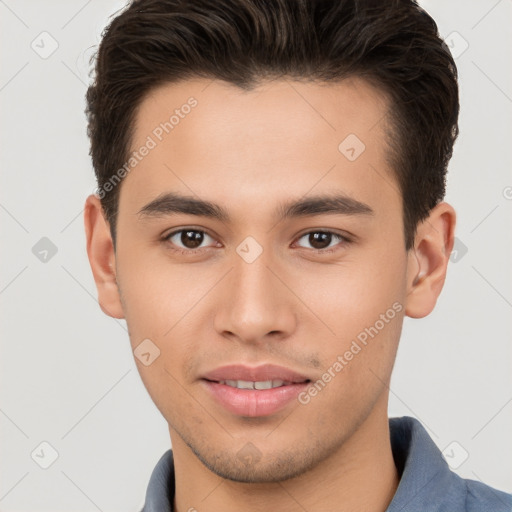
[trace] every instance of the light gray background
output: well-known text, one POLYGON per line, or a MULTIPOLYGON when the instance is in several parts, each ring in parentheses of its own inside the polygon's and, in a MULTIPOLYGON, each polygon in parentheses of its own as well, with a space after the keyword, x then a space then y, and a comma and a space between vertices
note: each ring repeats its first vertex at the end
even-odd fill
MULTIPOLYGON (((109 16, 123 6, 125 2, 92 0, 55 1, 0 0, 0 36, 1 174, 0 213, 2 240, 2 262, 0 269, 1 334, 0 473, 0 511, 138 511, 142 505, 150 473, 163 452, 171 446, 166 423, 150 399, 136 370, 124 321, 112 320, 100 311, 86 254, 82 212, 85 197, 95 189, 83 108, 91 55, 109 16), (31 455, 46 440, 60 455, 48 469, 42 469, 31 455), (57 247, 57 253, 43 262, 31 250, 45 236, 57 247), (53 38, 59 46, 51 56, 37 54, 52 50, 53 38)), ((450 167, 447 199, 458 210, 458 253, 453 255, 445 288, 434 312, 423 320, 406 319, 391 387, 389 416, 411 415, 420 419, 460 474, 512 493, 512 383, 511 374, 512 242, 512 151, 511 0, 440 1, 426 0, 421 3, 437 21, 441 34, 457 56, 461 97, 460 135, 450 167)))

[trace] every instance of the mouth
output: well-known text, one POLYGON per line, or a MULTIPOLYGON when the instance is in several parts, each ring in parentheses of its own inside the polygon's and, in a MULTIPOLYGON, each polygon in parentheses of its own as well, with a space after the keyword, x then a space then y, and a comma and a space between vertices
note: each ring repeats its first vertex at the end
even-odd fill
POLYGON ((308 386, 312 379, 284 367, 272 365, 266 365, 254 368, 238 365, 233 365, 217 369, 204 375, 201 380, 208 394, 213 398, 215 403, 227 411, 238 416, 255 417, 269 416, 282 410, 291 404, 300 392, 308 386))
POLYGON ((254 390, 263 390, 272 389, 284 386, 292 385, 294 383, 291 382, 280 380, 252 381, 238 380, 222 380, 217 383, 239 389, 254 390))

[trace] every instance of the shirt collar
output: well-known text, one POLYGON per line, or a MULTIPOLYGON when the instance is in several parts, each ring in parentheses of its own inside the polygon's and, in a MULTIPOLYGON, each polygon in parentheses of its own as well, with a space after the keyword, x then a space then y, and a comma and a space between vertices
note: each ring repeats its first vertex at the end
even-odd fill
MULTIPOLYGON (((439 449, 420 422, 414 418, 405 416, 400 418, 389 418, 391 445, 394 459, 400 478, 399 486, 386 512, 401 512, 413 510, 431 511, 438 510, 442 502, 450 502, 452 512, 465 511, 465 500, 466 492, 464 480, 450 470, 439 449)), ((172 452, 169 448, 159 460, 151 475, 146 494, 145 506, 140 512, 172 512, 175 487, 174 465, 172 452)))
POLYGON ((400 482, 393 498, 385 512, 394 512, 414 510, 430 511, 439 510, 442 501, 449 501, 452 507, 451 512, 465 511, 465 498, 466 492, 464 480, 451 471, 442 454, 423 426, 416 418, 406 417, 389 419, 391 445, 396 467, 400 476, 400 482))

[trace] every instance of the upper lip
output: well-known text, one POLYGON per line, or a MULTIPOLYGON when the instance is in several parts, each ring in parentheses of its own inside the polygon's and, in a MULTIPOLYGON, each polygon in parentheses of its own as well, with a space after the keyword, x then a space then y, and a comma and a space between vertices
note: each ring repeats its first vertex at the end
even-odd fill
POLYGON ((203 375, 204 379, 217 382, 231 380, 238 380, 258 382, 273 380, 280 380, 293 383, 302 383, 311 379, 290 369, 280 366, 269 364, 254 367, 239 365, 229 365, 217 368, 203 375))

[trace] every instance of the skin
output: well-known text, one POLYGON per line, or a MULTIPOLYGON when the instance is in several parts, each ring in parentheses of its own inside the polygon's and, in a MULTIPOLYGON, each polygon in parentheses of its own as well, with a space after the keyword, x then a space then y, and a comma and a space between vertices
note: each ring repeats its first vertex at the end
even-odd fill
POLYGON ((354 77, 335 84, 281 80, 263 83, 249 93, 221 81, 190 80, 157 88, 143 100, 137 113, 132 149, 139 148, 158 125, 193 95, 199 103, 126 177, 120 186, 116 251, 97 195, 88 196, 85 207, 87 249, 103 312, 115 318, 126 318, 133 350, 147 337, 160 349, 160 356, 147 367, 135 358, 144 385, 169 425, 176 472, 175 510, 222 511, 260 511, 271 509, 283 511, 385 511, 400 482, 391 453, 387 410, 390 380, 404 317, 420 318, 430 314, 443 287, 454 235, 455 213, 449 203, 440 203, 418 227, 413 250, 405 250, 401 197, 394 174, 386 162, 387 149, 384 122, 389 103, 381 91, 354 77), (348 350, 358 334, 374 324, 396 302, 403 308, 307 405, 294 401, 270 417, 240 417, 225 410, 205 392, 200 376, 222 365, 238 363, 254 366, 270 363, 286 366, 316 381, 348 350), (337 191, 370 206, 374 214, 324 214, 280 220, 273 213, 281 202, 337 191), (230 213, 229 222, 186 214, 144 216, 137 213, 162 193, 173 191, 220 204, 230 213), (203 230, 202 252, 191 256, 171 249, 191 250, 179 235, 166 242, 162 237, 180 228, 203 230), (349 133, 355 133, 367 148, 355 161, 349 161, 337 148, 349 133), (264 251, 249 264, 235 250, 248 235, 254 238, 264 251), (347 236, 350 242, 334 237, 317 247, 308 234, 320 230, 347 236), (255 454, 251 463, 241 459, 238 453, 248 445, 255 454))

